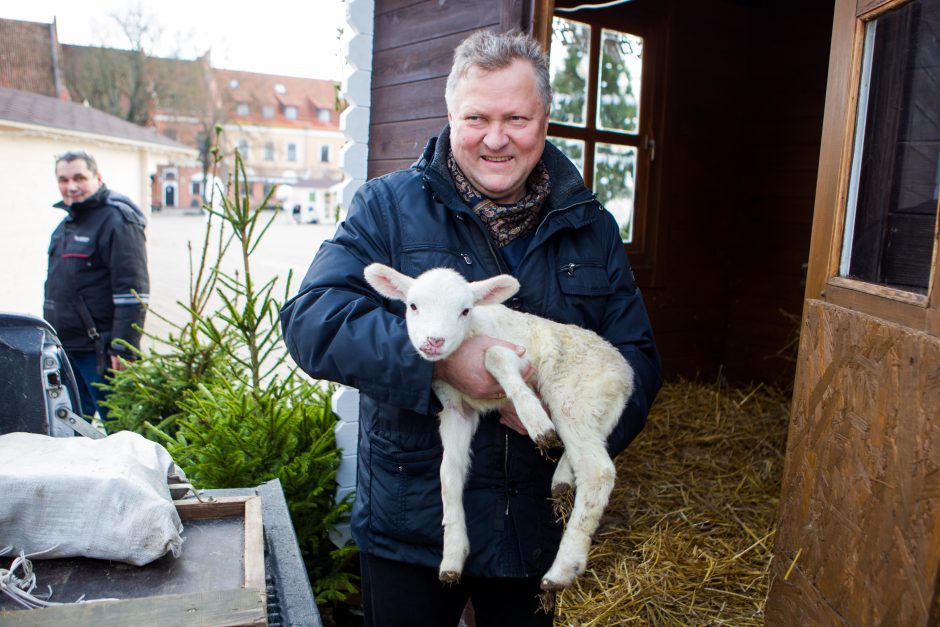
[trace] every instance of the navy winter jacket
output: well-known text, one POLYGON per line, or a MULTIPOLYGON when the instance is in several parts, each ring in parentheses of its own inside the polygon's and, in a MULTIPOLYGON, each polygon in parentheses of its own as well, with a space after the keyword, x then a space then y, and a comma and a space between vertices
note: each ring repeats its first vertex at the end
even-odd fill
MULTIPOLYGON (((441 408, 431 390, 432 364, 420 358, 407 337, 403 303, 382 299, 363 279, 364 266, 379 261, 412 276, 434 267, 451 267, 472 281, 510 272, 480 221, 458 196, 446 167, 449 131, 446 127, 440 137, 430 141, 422 157, 412 168, 369 181, 359 190, 333 239, 322 244, 297 294, 281 310, 285 341, 294 360, 312 377, 339 382, 360 389, 358 488, 352 516, 353 538, 362 551, 385 558, 438 568, 442 549, 442 510, 439 471, 442 455, 436 414, 441 408)), ((634 281, 614 218, 595 199, 572 164, 548 142, 542 157, 551 175, 552 190, 529 248, 515 271, 522 290, 506 305, 531 313, 592 329, 620 348, 635 370, 637 389, 608 445, 613 454, 623 450, 642 428, 660 383, 660 364, 643 301, 634 281)), ((494 577, 538 577, 548 569, 556 553, 562 529, 551 509, 550 483, 555 463, 542 457, 530 439, 501 426, 496 415, 484 417, 473 442, 472 465, 464 497, 471 551, 464 570, 466 575, 494 577)))
POLYGON ((44 318, 53 326, 65 350, 95 350, 95 344, 81 315, 79 300, 83 301, 108 352, 131 360, 137 356, 125 346, 112 341, 119 338, 139 348, 141 334, 133 325, 143 327, 149 294, 149 284, 145 232, 146 221, 142 212, 130 199, 101 185, 97 192, 85 200, 68 206, 61 202, 54 205, 69 212, 53 233, 50 241, 48 274, 45 285, 44 318))

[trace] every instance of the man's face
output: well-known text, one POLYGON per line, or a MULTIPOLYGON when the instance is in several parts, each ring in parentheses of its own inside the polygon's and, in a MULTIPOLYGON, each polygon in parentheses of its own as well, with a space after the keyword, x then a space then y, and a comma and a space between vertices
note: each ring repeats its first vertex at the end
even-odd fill
POLYGON ((89 169, 84 159, 79 158, 71 161, 59 161, 56 165, 56 173, 58 184, 64 203, 68 206, 86 199, 95 193, 99 188, 102 181, 100 173, 93 174, 89 169))
POLYGON ((506 204, 520 200, 525 195, 525 181, 541 158, 547 133, 547 118, 544 106, 537 94, 534 69, 529 62, 517 59, 508 67, 493 71, 485 71, 473 66, 454 91, 453 108, 449 113, 451 147, 458 166, 476 188, 493 201, 506 204))

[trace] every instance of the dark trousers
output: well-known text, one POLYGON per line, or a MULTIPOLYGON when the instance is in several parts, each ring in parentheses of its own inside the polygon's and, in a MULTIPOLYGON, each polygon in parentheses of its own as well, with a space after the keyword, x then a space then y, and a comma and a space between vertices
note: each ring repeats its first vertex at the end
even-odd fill
POLYGON ((363 607, 366 627, 457 627, 468 600, 472 602, 476 627, 553 627, 554 610, 546 612, 541 609, 539 578, 480 578, 463 576, 458 584, 449 585, 439 582, 437 569, 416 566, 360 553, 363 607))
POLYGON ((105 382, 105 378, 97 373, 97 357, 95 351, 65 351, 71 365, 79 391, 81 403, 81 414, 93 417, 97 410, 100 419, 104 421, 108 419, 108 410, 99 403, 107 397, 105 392, 92 384, 105 382))

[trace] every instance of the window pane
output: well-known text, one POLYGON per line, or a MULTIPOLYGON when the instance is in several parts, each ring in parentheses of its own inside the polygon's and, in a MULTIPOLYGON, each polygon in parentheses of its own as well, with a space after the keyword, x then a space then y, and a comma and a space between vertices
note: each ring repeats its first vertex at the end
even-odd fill
POLYGON ((550 77, 553 95, 550 120, 579 126, 585 126, 587 95, 587 80, 589 61, 590 25, 561 18, 554 17, 551 49, 550 54, 550 77))
POLYGON ((937 79, 940 74, 940 54, 933 29, 940 20, 940 3, 915 0, 869 22, 866 26, 855 140, 846 211, 846 225, 840 269, 840 275, 925 294, 929 283, 940 185, 940 103, 937 79))
POLYGON ((582 141, 558 137, 548 137, 549 141, 559 149, 577 168, 582 177, 584 176, 584 142, 582 141))
POLYGON ((634 207, 634 198, 637 150, 635 147, 614 144, 598 143, 595 150, 595 172, 593 188, 599 200, 614 216, 619 224, 622 238, 627 243, 632 242, 634 207))
POLYGON ((641 91, 643 38, 614 30, 602 29, 601 36, 600 77, 598 91, 597 128, 633 133, 637 133, 639 128, 639 107, 641 91))

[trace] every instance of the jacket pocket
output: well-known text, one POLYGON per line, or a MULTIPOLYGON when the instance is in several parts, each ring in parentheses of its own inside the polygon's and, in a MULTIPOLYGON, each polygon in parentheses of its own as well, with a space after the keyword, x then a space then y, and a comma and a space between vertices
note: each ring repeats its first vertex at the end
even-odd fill
POLYGON ((565 295, 586 296, 608 296, 614 292, 614 288, 609 279, 606 266, 600 260, 594 259, 572 259, 564 262, 556 271, 558 278, 560 289, 565 295))
POLYGON ((464 276, 469 281, 474 280, 472 272, 473 268, 476 264, 474 256, 470 250, 462 250, 445 244, 426 243, 422 244, 412 244, 403 246, 401 254, 401 271, 405 274, 415 277, 430 269, 444 267, 452 269, 464 276))
POLYGON ((443 537, 441 491, 439 470, 442 457, 442 447, 438 446, 424 450, 391 452, 373 439, 371 462, 370 527, 375 532, 414 545, 440 545, 443 537))

